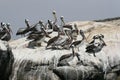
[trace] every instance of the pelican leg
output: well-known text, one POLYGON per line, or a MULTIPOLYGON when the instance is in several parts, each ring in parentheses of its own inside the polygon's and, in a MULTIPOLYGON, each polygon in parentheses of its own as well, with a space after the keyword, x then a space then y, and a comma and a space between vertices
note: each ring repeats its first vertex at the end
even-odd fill
POLYGON ((93 53, 93 56, 96 57, 95 53, 93 53))
POLYGON ((78 46, 78 51, 80 51, 79 48, 78 46))

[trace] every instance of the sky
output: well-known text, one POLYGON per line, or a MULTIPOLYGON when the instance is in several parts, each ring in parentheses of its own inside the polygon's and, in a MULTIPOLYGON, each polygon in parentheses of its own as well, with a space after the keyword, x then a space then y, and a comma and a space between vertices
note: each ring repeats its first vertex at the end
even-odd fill
POLYGON ((40 20, 44 20, 42 21, 47 22, 48 19, 53 20, 52 11, 55 10, 57 14, 58 19, 61 17, 59 16, 64 16, 66 22, 76 21, 80 21, 91 20, 100 19, 116 17, 120 16, 120 9, 119 11, 120 5, 120 0, 0 0, 0 22, 10 23, 14 34, 13 35, 12 37, 15 38, 17 38, 15 34, 18 29, 26 27, 24 20, 27 19, 29 19, 31 25, 32 24, 36 23, 40 20))

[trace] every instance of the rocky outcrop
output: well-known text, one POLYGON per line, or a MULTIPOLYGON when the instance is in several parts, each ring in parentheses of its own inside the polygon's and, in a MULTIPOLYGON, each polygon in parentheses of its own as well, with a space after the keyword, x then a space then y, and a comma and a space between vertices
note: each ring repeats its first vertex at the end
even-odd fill
MULTIPOLYGON (((15 58, 15 60, 13 66, 12 74, 10 78, 10 80, 112 80, 114 79, 115 80, 116 78, 120 73, 120 54, 119 56, 120 48, 120 27, 115 26, 108 24, 100 22, 89 21, 83 22, 85 21, 81 22, 73 22, 76 23, 78 26, 78 28, 84 30, 85 34, 87 38, 88 42, 90 42, 93 36, 97 34, 103 34, 105 38, 104 39, 107 45, 107 46, 103 48, 101 52, 96 53, 96 57, 95 57, 91 54, 86 53, 85 50, 86 44, 80 47, 79 55, 80 61, 77 60, 79 59, 74 58, 71 62, 67 62, 69 63, 69 66, 61 66, 59 67, 57 66, 59 59, 62 55, 71 53, 71 50, 49 50, 51 49, 45 50, 46 43, 42 44, 42 46, 40 47, 35 47, 34 49, 26 48, 26 45, 30 42, 25 40, 25 38, 11 42, 10 44, 13 48, 13 54, 15 58)), ((113 20, 117 20, 120 18, 117 18, 113 20)), ((81 39, 80 37, 77 38, 81 39)), ((109 18, 108 21, 110 21, 109 18)))
POLYGON ((96 22, 107 22, 115 20, 120 20, 120 17, 115 17, 113 18, 109 18, 98 20, 93 20, 96 22))
POLYGON ((14 59, 11 48, 7 45, 8 46, 5 46, 4 42, 0 41, 0 48, 1 46, 0 53, 0 80, 9 80, 9 78, 11 74, 12 70, 12 66, 14 59), (3 50, 2 47, 6 47, 6 49, 3 50))
POLYGON ((62 67, 58 67, 52 71, 54 72, 54 73, 59 76, 61 80, 103 80, 104 76, 103 78, 104 75, 105 74, 97 70, 93 67, 87 66, 82 66, 84 65, 80 66, 72 67, 66 66, 62 67))

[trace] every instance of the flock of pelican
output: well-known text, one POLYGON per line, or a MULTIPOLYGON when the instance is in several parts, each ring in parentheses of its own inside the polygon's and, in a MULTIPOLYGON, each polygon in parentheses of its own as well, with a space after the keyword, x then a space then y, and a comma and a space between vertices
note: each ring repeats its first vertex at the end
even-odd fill
MULTIPOLYGON (((37 24, 31 25, 29 24, 29 20, 27 19, 25 19, 26 28, 22 28, 18 29, 18 30, 16 34, 17 35, 22 35, 27 36, 27 40, 32 40, 28 43, 30 44, 34 43, 33 47, 34 46, 39 46, 37 45, 41 46, 41 43, 45 41, 46 38, 48 38, 50 39, 46 42, 47 44, 45 48, 46 49, 65 49, 70 50, 68 49, 72 48, 72 53, 70 54, 68 54, 61 56, 60 61, 64 61, 62 60, 72 57, 77 56, 78 60, 80 60, 78 56, 80 55, 78 53, 74 51, 74 48, 78 49, 79 52, 79 47, 85 43, 86 42, 86 38, 84 34, 84 31, 83 30, 79 30, 77 26, 77 24, 72 25, 68 24, 65 23, 64 18, 63 16, 60 17, 61 23, 61 25, 58 25, 57 23, 57 19, 56 12, 54 11, 52 12, 54 19, 54 21, 49 20, 47 21, 49 22, 45 23, 41 20, 36 23, 37 24), (54 32, 58 33, 56 34, 58 35, 51 37, 50 35, 54 32), (77 40, 77 37, 80 36, 83 38, 81 40, 77 40), (39 25, 39 29, 38 27, 39 25)), ((96 56, 95 53, 101 51, 101 50, 105 45, 106 47, 106 45, 103 39, 104 37, 104 35, 100 34, 99 35, 95 35, 93 38, 93 41, 89 43, 88 44, 86 47, 86 52, 89 53, 93 53, 93 56, 96 56), (96 42, 97 41, 99 42, 96 42)), ((2 22, 1 23, 0 36, 1 40, 9 41, 11 38, 11 33, 12 31, 9 26, 11 25, 8 23, 6 24, 2 22)))

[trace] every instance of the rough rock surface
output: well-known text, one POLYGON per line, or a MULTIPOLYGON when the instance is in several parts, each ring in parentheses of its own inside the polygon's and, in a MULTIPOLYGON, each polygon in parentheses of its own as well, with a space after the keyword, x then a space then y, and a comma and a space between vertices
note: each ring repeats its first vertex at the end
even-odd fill
POLYGON ((2 41, 0 41, 0 80, 9 80, 9 78, 11 74, 12 70, 12 66, 14 59, 11 48, 8 46, 6 42, 2 41))

